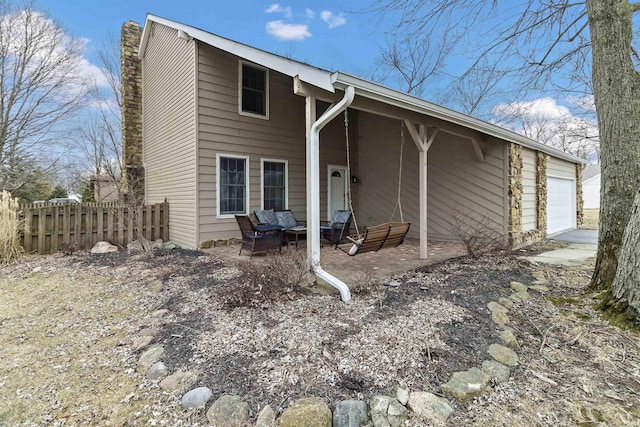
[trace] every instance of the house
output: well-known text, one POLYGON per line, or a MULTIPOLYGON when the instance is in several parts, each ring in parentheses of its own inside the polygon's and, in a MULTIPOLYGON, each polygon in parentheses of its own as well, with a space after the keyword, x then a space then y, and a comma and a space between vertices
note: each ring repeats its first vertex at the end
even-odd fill
POLYGON ((308 222, 308 252, 313 271, 338 288, 320 266, 318 225, 321 219, 329 219, 333 210, 347 208, 347 188, 351 184, 354 212, 360 226, 389 222, 400 192, 405 221, 412 222, 411 236, 420 239, 422 259, 427 257, 427 236, 431 239, 455 240, 452 217, 458 211, 472 219, 482 218, 506 244, 517 246, 563 230, 576 228, 582 215, 580 174, 584 160, 489 123, 346 73, 328 71, 257 49, 169 19, 148 15, 143 30, 134 22, 124 23, 122 36, 124 169, 143 169, 146 202, 170 201, 170 238, 185 247, 195 248, 205 241, 240 236, 234 216, 263 208, 289 209, 308 222), (345 132, 345 110, 349 126, 345 132))
POLYGON ((600 187, 601 181, 600 164, 595 165, 587 165, 582 174, 582 184, 584 203, 584 209, 600 209, 600 187))
POLYGON ((95 175, 90 178, 90 187, 93 192, 94 200, 100 202, 106 202, 117 201, 119 198, 119 179, 113 179, 110 177, 102 175, 95 175))

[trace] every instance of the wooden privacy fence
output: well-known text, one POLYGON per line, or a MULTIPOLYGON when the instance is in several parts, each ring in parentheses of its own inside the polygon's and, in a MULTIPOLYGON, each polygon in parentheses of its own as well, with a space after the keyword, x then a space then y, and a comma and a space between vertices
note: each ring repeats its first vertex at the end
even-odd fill
POLYGON ((147 240, 168 240, 169 236, 168 222, 169 206, 167 202, 150 205, 133 207, 119 204, 115 202, 101 203, 53 204, 52 203, 20 205, 21 216, 24 220, 24 231, 20 241, 26 253, 51 254, 65 248, 73 248, 74 250, 89 249, 99 241, 106 241, 124 248, 129 242, 138 239, 140 233, 147 240), (135 211, 139 212, 136 219, 135 211))

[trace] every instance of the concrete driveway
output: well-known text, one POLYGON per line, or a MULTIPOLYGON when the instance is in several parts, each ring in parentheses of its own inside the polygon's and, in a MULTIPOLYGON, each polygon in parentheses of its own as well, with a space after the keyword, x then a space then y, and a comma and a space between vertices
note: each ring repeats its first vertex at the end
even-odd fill
POLYGON ((581 264, 590 258, 596 256, 597 248, 598 230, 587 230, 577 229, 555 235, 549 239, 551 240, 561 241, 570 243, 567 247, 550 251, 534 256, 525 258, 531 262, 571 266, 581 264))
POLYGON ((550 236, 550 240, 554 240, 567 242, 572 243, 588 244, 597 245, 598 241, 598 230, 578 229, 560 233, 551 237, 550 236))

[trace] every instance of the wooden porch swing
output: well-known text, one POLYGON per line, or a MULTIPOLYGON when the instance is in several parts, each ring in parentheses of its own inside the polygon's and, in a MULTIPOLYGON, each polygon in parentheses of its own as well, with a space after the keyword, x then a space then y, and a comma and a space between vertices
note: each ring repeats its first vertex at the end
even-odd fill
MULTIPOLYGON (((353 244, 346 247, 335 245, 344 252, 351 256, 366 252, 377 251, 381 249, 402 245, 410 227, 410 222, 404 222, 401 200, 402 165, 403 159, 404 137, 404 123, 401 121, 401 137, 399 169, 397 200, 389 222, 373 226, 367 227, 363 235, 360 234, 352 203, 351 180, 348 180, 347 191, 349 206, 357 235, 357 239, 351 236, 344 236, 353 244), (395 215, 398 210, 400 217, 400 222, 392 222, 395 215)), ((347 160, 347 177, 351 176, 349 137, 349 123, 347 110, 345 109, 344 114, 346 150, 347 160)))

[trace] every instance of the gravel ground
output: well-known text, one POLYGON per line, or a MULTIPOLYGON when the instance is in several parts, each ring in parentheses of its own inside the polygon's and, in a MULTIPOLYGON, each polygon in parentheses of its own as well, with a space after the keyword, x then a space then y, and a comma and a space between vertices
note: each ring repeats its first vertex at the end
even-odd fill
MULTIPOLYGON (((199 375, 196 384, 210 387, 216 397, 223 393, 239 394, 250 406, 253 418, 265 403, 280 411, 298 397, 321 396, 331 407, 344 398, 368 399, 375 394, 393 394, 401 383, 412 389, 440 393, 439 385, 457 371, 477 366, 488 357, 486 347, 499 339, 485 304, 502 296, 512 280, 532 282, 530 266, 510 255, 489 256, 479 260, 461 258, 395 277, 394 287, 386 283, 365 283, 355 290, 354 302, 345 305, 335 296, 319 295, 289 283, 303 277, 292 268, 282 269, 297 262, 273 262, 261 270, 243 263, 237 267, 194 251, 178 251, 130 256, 123 254, 28 257, 0 272, 0 425, 207 425, 203 411, 182 411, 178 398, 163 392, 134 368, 140 353, 132 350, 131 342, 141 328, 156 327, 167 352, 163 359, 171 371, 188 370, 199 375), (153 324, 148 323, 150 313, 160 307, 170 310, 153 324)), ((493 387, 493 392, 469 404, 456 403, 449 425, 583 425, 639 425, 640 351, 637 334, 611 327, 593 310, 591 295, 582 295, 594 263, 572 268, 537 267, 549 278, 550 300, 540 296, 516 306, 510 314, 520 345, 521 363, 508 383, 493 387)), ((406 425, 425 425, 418 420, 410 419, 406 425)))

